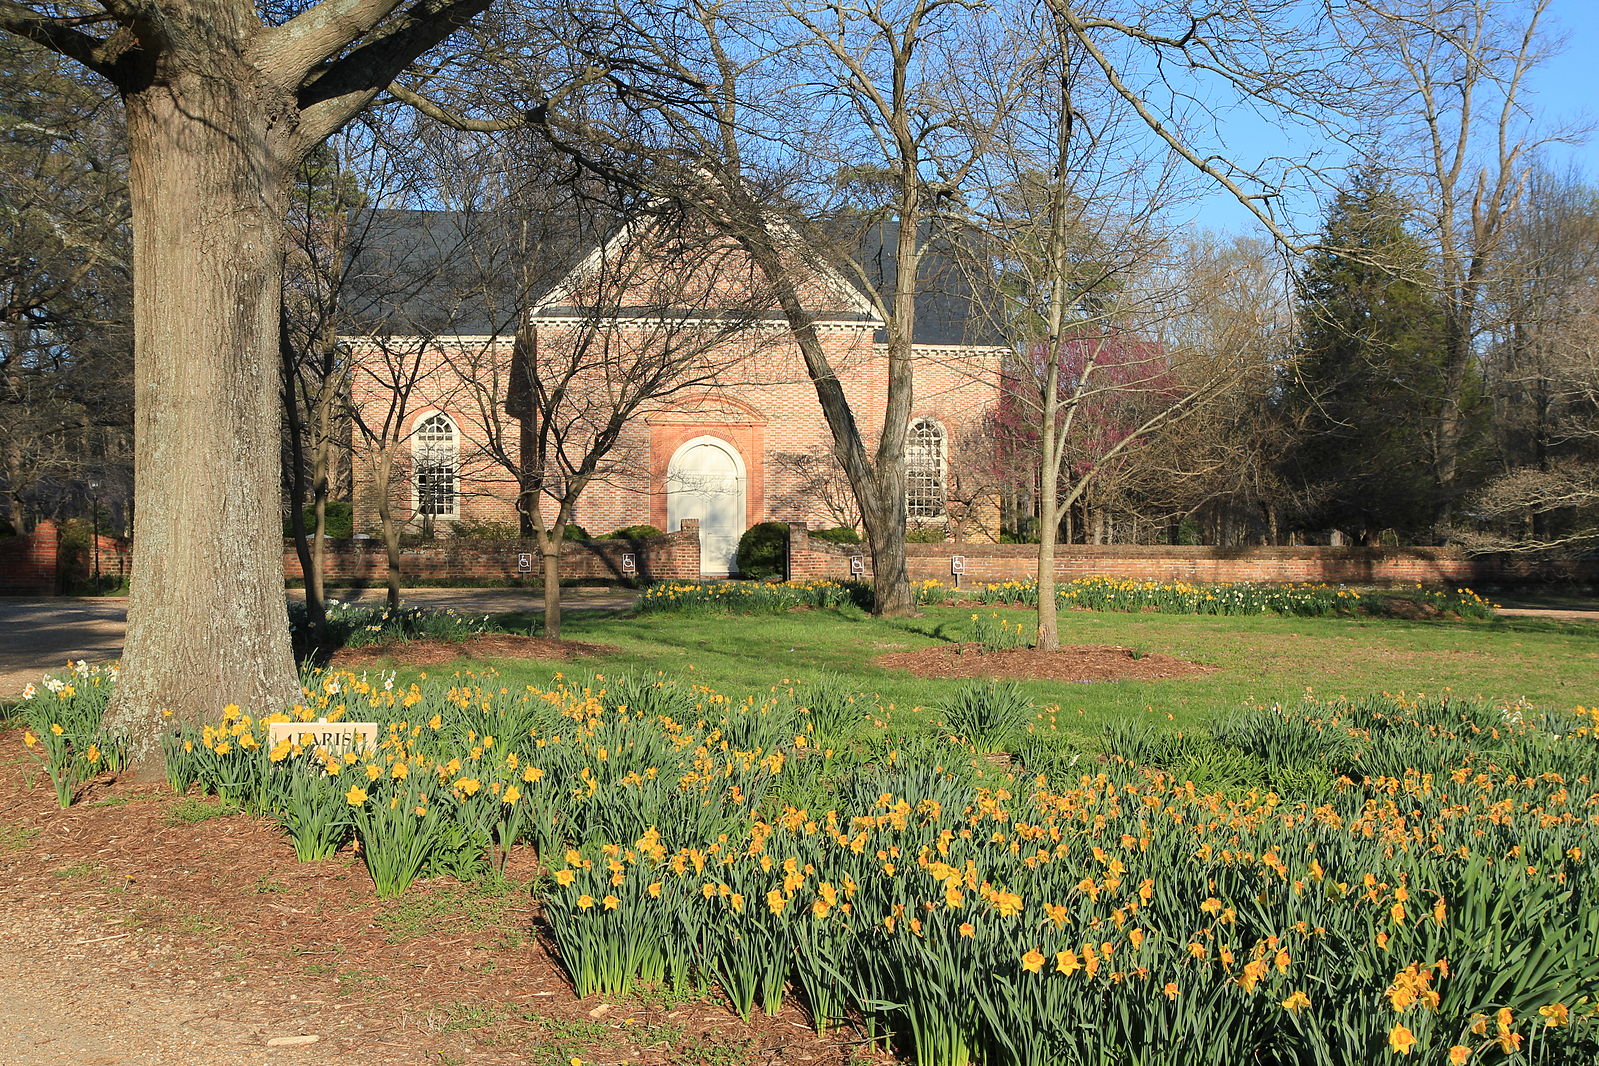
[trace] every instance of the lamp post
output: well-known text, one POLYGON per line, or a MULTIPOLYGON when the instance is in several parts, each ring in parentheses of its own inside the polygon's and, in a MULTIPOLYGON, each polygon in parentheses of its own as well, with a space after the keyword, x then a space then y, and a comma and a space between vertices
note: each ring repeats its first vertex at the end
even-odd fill
POLYGON ((93 574, 95 591, 99 592, 101 575, 100 564, 98 508, 98 489, 101 483, 95 479, 89 479, 88 484, 91 494, 93 553, 93 574))

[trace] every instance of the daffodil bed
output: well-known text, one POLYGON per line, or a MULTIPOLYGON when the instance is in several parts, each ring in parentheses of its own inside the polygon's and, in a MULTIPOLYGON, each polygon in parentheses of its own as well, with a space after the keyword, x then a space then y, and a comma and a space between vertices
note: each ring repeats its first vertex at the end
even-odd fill
MULTIPOLYGON (((295 718, 358 716, 387 723, 377 752, 349 760, 262 742, 262 724, 234 710, 203 731, 178 733, 169 749, 169 774, 179 790, 197 786, 278 818, 308 859, 354 838, 381 894, 399 892, 419 873, 477 876, 521 840, 533 842, 549 871, 536 894, 578 994, 623 995, 636 985, 719 989, 742 1015, 800 1000, 819 1028, 856 1024, 920 1064, 1160 1064, 1471 1062, 1589 1064, 1598 1056, 1599 884, 1589 861, 1599 829, 1597 712, 1547 712, 1391 696, 1241 712, 1214 729, 1215 750, 1254 760, 1276 787, 1209 794, 1169 772, 1165 738, 1128 729, 1107 735, 1105 760, 1086 762, 1048 737, 1016 731, 1029 709, 1004 685, 966 688, 927 732, 893 740, 875 728, 877 707, 825 681, 742 697, 670 679, 594 676, 511 692, 478 678, 419 687, 332 673, 312 677, 295 718), (1016 773, 997 769, 978 750, 1007 750, 1020 758, 1016 773)), ((88 669, 23 703, 23 713, 48 762, 110 761, 115 747, 88 727, 110 681, 88 669)))
MULTIPOLYGON (((350 604, 333 599, 329 601, 325 611, 327 644, 336 648, 360 648, 419 640, 458 643, 477 637, 504 632, 490 617, 463 614, 451 608, 416 606, 395 609, 384 606, 350 604)), ((309 633, 309 622, 304 601, 290 601, 287 606, 291 636, 302 652, 307 651, 303 638, 309 633)))
MULTIPOLYGON (((1494 605, 1471 590, 1412 586, 1385 590, 1380 594, 1364 594, 1348 587, 1323 584, 1199 584, 1092 577, 1061 583, 1055 592, 1060 607, 1108 611, 1150 611, 1179 614, 1324 616, 1363 614, 1391 614, 1484 619, 1493 617, 1494 605)), ((638 609, 648 612, 714 612, 753 613, 870 603, 869 588, 858 583, 814 580, 787 582, 686 582, 657 584, 645 590, 638 609)), ((1015 581, 958 586, 938 580, 925 580, 914 586, 918 604, 925 606, 964 603, 1037 607, 1037 582, 1015 581)))

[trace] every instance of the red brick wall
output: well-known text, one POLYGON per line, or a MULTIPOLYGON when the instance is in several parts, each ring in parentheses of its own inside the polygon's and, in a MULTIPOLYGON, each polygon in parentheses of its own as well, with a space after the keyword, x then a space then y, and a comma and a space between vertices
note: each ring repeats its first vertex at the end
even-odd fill
MULTIPOLYGON (((1479 584, 1599 583, 1599 562, 1542 562, 1515 556, 1470 556, 1445 548, 1263 547, 1228 549, 1207 547, 1108 545, 1058 545, 1054 572, 1060 582, 1091 576, 1202 583, 1273 582, 1479 584)), ((1034 579, 1037 568, 1037 545, 1014 544, 912 544, 908 545, 908 568, 913 581, 932 579, 953 582, 951 561, 956 554, 964 557, 963 585, 1034 579)), ((791 526, 790 573, 795 579, 848 578, 851 555, 862 555, 869 575, 872 561, 866 545, 844 546, 813 540, 801 526, 791 526)))
POLYGON ((59 533, 53 521, 41 521, 32 534, 0 539, 0 593, 19 595, 52 595, 58 590, 57 563, 59 548, 59 533))
MULTIPOLYGON (((700 568, 698 522, 685 522, 683 531, 639 542, 617 540, 568 542, 562 546, 562 579, 622 579, 622 555, 634 554, 637 578, 644 581, 698 579, 700 568)), ((514 579, 537 580, 543 571, 536 540, 495 541, 445 538, 402 549, 402 569, 404 578, 469 582, 514 579), (519 555, 530 554, 531 572, 519 570, 519 555)), ((326 580, 337 582, 359 581, 380 584, 387 581, 387 554, 379 540, 339 541, 326 556, 326 580)), ((290 545, 284 552, 284 572, 287 579, 304 578, 297 554, 290 545)))
MULTIPOLYGON (((95 573, 95 546, 92 541, 82 547, 81 557, 62 547, 60 532, 55 523, 45 519, 39 523, 32 534, 0 539, 0 594, 23 595, 53 595, 59 592, 72 580, 87 580, 95 573)), ((108 536, 99 536, 99 571, 103 577, 114 578, 128 575, 130 568, 130 546, 125 542, 108 536)))

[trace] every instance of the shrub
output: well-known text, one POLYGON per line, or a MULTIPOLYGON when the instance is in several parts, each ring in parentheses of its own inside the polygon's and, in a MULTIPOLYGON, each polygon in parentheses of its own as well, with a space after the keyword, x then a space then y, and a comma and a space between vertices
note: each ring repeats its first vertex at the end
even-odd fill
POLYGON ((600 539, 643 540, 664 535, 660 529, 648 524, 640 524, 620 528, 606 535, 600 539))
POLYGON ((910 543, 944 543, 947 539, 946 529, 941 525, 925 525, 908 527, 906 539, 910 543))
POLYGON ((787 566, 788 529, 785 523, 770 521, 751 526, 741 538, 736 555, 736 562, 740 576, 757 580, 783 579, 786 574, 787 566))
POLYGON ((495 540, 518 539, 521 534, 519 526, 508 522, 489 520, 466 520, 453 523, 451 527, 452 535, 458 538, 495 540))
POLYGON ((585 528, 575 523, 569 523, 565 525, 563 535, 565 540, 583 540, 585 541, 593 539, 585 528))
POLYGON ((859 533, 855 528, 848 526, 840 526, 832 528, 810 531, 810 537, 827 542, 842 544, 858 544, 862 542, 859 533))
MULTIPOLYGON (((325 523, 325 536, 332 539, 347 539, 353 536, 353 506, 350 502, 329 500, 325 505, 324 519, 325 523)), ((306 506, 302 513, 306 531, 308 536, 314 532, 315 516, 314 506, 306 506)), ((293 536, 292 523, 286 518, 283 527, 284 537, 293 536)))

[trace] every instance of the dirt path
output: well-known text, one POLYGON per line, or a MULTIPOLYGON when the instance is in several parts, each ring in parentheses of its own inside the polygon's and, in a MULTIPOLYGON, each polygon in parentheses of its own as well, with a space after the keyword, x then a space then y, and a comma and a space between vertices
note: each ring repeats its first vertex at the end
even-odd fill
POLYGON ((1512 608, 1499 608, 1497 613, 1504 616, 1535 618, 1564 621, 1599 623, 1599 609, 1558 609, 1512 608))
POLYGON ((163 970, 161 945, 130 945, 129 934, 105 933, 105 920, 82 916, 58 905, 9 896, 1 897, 0 934, 7 946, 0 958, 0 1061, 13 1066, 292 1066, 355 1058, 379 1066, 423 1062, 423 1056, 386 1047, 377 1036, 327 1013, 327 1004, 256 983, 206 987, 197 978, 175 979, 163 970))
POLYGON ((348 850, 320 862, 299 863, 281 828, 268 819, 233 813, 208 799, 175 797, 163 787, 108 780, 95 781, 68 810, 60 808, 16 728, 0 735, 0 1066, 303 1066, 331 1062, 381 1066, 627 1066, 842 1066, 851 1051, 836 1038, 816 1037, 797 1005, 744 1023, 714 996, 636 994, 613 1002, 576 997, 540 924, 528 884, 540 869, 530 848, 519 845, 501 886, 471 886, 444 877, 416 883, 399 900, 378 900, 358 856, 348 850))

